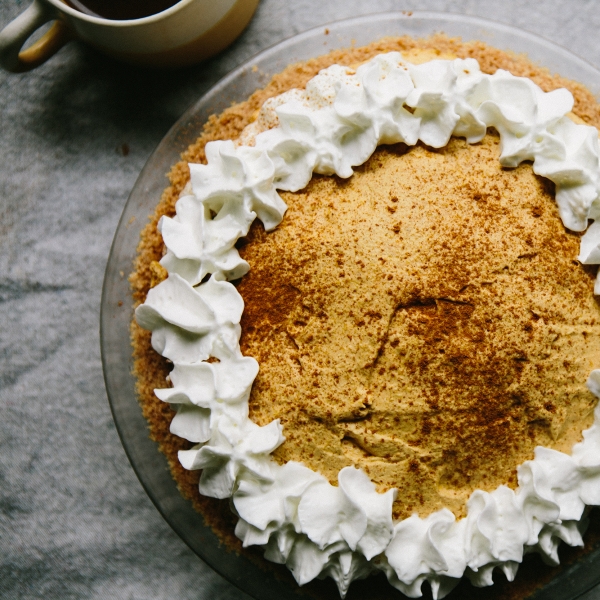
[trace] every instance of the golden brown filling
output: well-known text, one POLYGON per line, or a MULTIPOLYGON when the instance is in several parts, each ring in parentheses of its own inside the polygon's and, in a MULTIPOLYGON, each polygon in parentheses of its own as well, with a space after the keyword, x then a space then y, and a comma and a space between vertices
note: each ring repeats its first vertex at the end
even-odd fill
POLYGON ((363 469, 382 491, 396 486, 399 490, 393 516, 403 519, 416 511, 422 517, 444 506, 464 516, 466 500, 474 489, 491 490, 502 484, 516 485, 516 466, 532 457, 535 446, 541 445, 567 452, 591 423, 595 400, 584 384, 591 370, 600 366, 600 310, 593 294, 593 276, 576 261, 580 236, 566 231, 559 219, 550 183, 534 175, 529 163, 510 170, 499 166, 499 137, 490 134, 477 146, 455 138, 442 150, 401 145, 381 148, 348 180, 316 175, 304 191, 283 195, 289 209, 280 227, 268 234, 256 223, 240 251, 252 268, 237 287, 246 303, 242 324, 242 352, 258 359, 261 368, 250 397, 250 417, 261 425, 280 417, 287 441, 274 453, 278 461, 298 460, 336 484, 338 470, 351 464, 363 469))

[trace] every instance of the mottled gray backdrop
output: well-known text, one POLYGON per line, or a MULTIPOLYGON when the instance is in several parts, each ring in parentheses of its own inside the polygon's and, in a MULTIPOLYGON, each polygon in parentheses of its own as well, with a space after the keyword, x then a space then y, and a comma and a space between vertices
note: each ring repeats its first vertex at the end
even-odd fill
MULTIPOLYGON (((0 597, 4 599, 32 599, 239 600, 248 598, 208 569, 174 534, 155 509, 138 482, 121 447, 107 403, 101 369, 98 334, 101 286, 112 237, 127 196, 150 153, 182 112, 224 74, 259 51, 298 32, 344 17, 389 10, 436 10, 480 16, 515 25, 555 41, 600 67, 600 8, 594 0, 563 1, 485 0, 370 0, 263 0, 246 33, 229 49, 204 65, 169 74, 145 72, 121 66, 74 42, 36 71, 21 75, 0 74, 0 597)), ((0 26, 25 9, 29 0, 0 0, 0 26)), ((600 599, 600 590, 587 594, 587 600, 600 599)))

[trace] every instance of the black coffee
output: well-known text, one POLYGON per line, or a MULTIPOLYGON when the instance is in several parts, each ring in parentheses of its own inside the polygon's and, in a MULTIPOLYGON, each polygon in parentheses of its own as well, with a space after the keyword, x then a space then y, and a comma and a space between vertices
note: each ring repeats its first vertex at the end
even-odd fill
POLYGON ((85 14, 112 20, 125 20, 142 18, 159 13, 176 4, 180 0, 62 0, 69 6, 85 14))

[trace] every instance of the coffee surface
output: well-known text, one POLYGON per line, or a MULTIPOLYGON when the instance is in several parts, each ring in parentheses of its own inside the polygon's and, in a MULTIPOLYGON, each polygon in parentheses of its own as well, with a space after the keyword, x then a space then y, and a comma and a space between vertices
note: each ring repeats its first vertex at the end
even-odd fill
POLYGON ((180 0, 62 0, 69 6, 85 14, 98 17, 114 20, 124 20, 137 19, 153 15, 163 11, 178 3, 180 0))
POLYGON ((444 149, 398 146, 380 148, 350 179, 316 176, 302 192, 283 194, 289 209, 280 227, 268 234, 256 223, 239 251, 252 267, 237 287, 245 302, 241 344, 243 353, 258 359, 261 368, 250 397, 250 417, 261 426, 279 417, 287 440, 274 454, 278 461, 298 460, 336 484, 338 470, 351 464, 365 470, 380 490, 399 488, 393 516, 403 519, 416 512, 422 517, 445 506, 458 516, 465 515, 465 502, 474 489, 492 490, 503 484, 516 487, 516 467, 532 457, 538 444, 568 452, 593 420, 594 397, 584 385, 590 371, 600 365, 600 310, 593 294, 593 275, 576 261, 580 236, 563 229, 549 183, 533 174, 530 163, 511 170, 499 166, 499 137, 490 134, 476 146, 454 138, 444 149))

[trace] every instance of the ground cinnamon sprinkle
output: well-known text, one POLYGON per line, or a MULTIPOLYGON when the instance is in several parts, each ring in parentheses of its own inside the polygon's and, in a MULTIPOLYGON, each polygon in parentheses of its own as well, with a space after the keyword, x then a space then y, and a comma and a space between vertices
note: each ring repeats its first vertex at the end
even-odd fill
MULTIPOLYGON (((416 172, 412 190, 390 190, 366 199, 363 213, 343 209, 343 197, 356 180, 315 177, 307 190, 285 196, 290 209, 281 227, 267 235, 258 223, 239 247, 252 269, 238 287, 245 301, 242 350, 258 359, 262 367, 251 398, 251 415, 260 425, 280 416, 288 439, 275 456, 280 460, 298 459, 297 452, 302 452, 304 462, 331 478, 345 464, 360 464, 381 489, 406 486, 394 513, 399 518, 418 511, 423 516, 445 504, 461 515, 465 499, 473 488, 492 489, 502 482, 515 486, 514 466, 530 457, 536 443, 566 451, 588 424, 593 400, 580 385, 566 401, 541 390, 537 384, 555 376, 555 362, 542 354, 560 352, 563 377, 570 378, 575 387, 587 377, 594 338, 598 333, 597 305, 591 298, 591 275, 571 261, 577 254, 578 239, 560 226, 548 184, 531 175, 526 185, 527 197, 517 216, 509 212, 503 200, 515 192, 510 175, 529 166, 508 172, 499 168, 495 178, 488 178, 479 155, 467 170, 480 169, 482 186, 467 178, 455 194, 469 204, 472 220, 463 217, 450 242, 441 230, 453 226, 450 220, 430 212, 422 224, 419 193, 447 200, 444 210, 461 209, 448 200, 445 186, 416 172), (347 317, 334 325, 331 301, 341 287, 367 282, 377 285, 378 294, 353 289, 364 305, 343 308, 347 317), (310 403, 302 405, 281 386, 291 376, 310 403), (328 220, 337 223, 343 214, 351 227, 323 239, 328 220), (409 261, 410 240, 423 239, 424 256, 409 261), (536 311, 515 301, 521 290, 536 295, 536 311), (315 353, 326 337, 333 342, 335 360, 315 353), (328 266, 326 281, 315 286, 315 264, 328 266), (373 236, 380 243, 359 253, 349 250, 373 236), (452 412, 445 410, 450 385, 455 389, 452 412), (475 267, 483 256, 490 282, 475 267), (503 234, 509 223, 515 231, 511 246, 503 234), (553 282, 541 291, 539 273, 553 282), (350 357, 359 369, 341 368, 350 357), (577 335, 566 334, 566 325, 577 328, 577 335), (566 323, 576 306, 575 323, 566 323), (276 376, 263 377, 270 365, 276 376), (444 436, 458 442, 439 443, 444 436), (405 202, 412 193, 416 202, 405 202)), ((600 108, 585 87, 548 73, 526 59, 475 43, 435 36, 426 40, 385 39, 363 48, 344 49, 288 68, 247 100, 210 119, 196 144, 192 145, 169 175, 170 183, 143 233, 131 282, 137 304, 162 276, 156 265, 164 249, 155 225, 162 214, 173 215, 175 201, 190 177, 186 162, 205 162, 204 145, 212 139, 235 139, 266 99, 294 87, 301 87, 320 70, 334 63, 356 64, 382 52, 419 50, 476 58, 486 73, 501 68, 532 79, 545 90, 566 87, 575 95, 575 115, 596 127, 600 126, 600 108)), ((170 407, 154 398, 153 388, 164 387, 169 364, 150 349, 150 335, 133 323, 132 332, 138 395, 152 435, 166 456, 180 488, 229 547, 259 560, 257 550, 243 550, 233 532, 235 521, 227 502, 203 498, 197 492, 198 472, 184 471, 177 459, 177 451, 190 445, 169 433, 170 407)), ((356 174, 368 178, 374 170, 399 168, 398 162, 430 156, 443 163, 460 155, 467 166, 472 149, 458 139, 442 150, 394 148, 381 149, 356 174)), ((523 597, 556 572, 535 562, 523 566, 515 583, 478 590, 462 584, 450 597, 496 598, 523 597)), ((352 585, 348 598, 392 598, 401 596, 379 577, 352 585)), ((317 582, 304 588, 314 597, 328 597, 334 591, 329 582, 317 582)), ((498 139, 489 135, 476 151, 493 152, 498 139)), ((268 565, 279 577, 290 577, 284 568, 268 565)), ((573 558, 578 551, 565 549, 573 558)))

